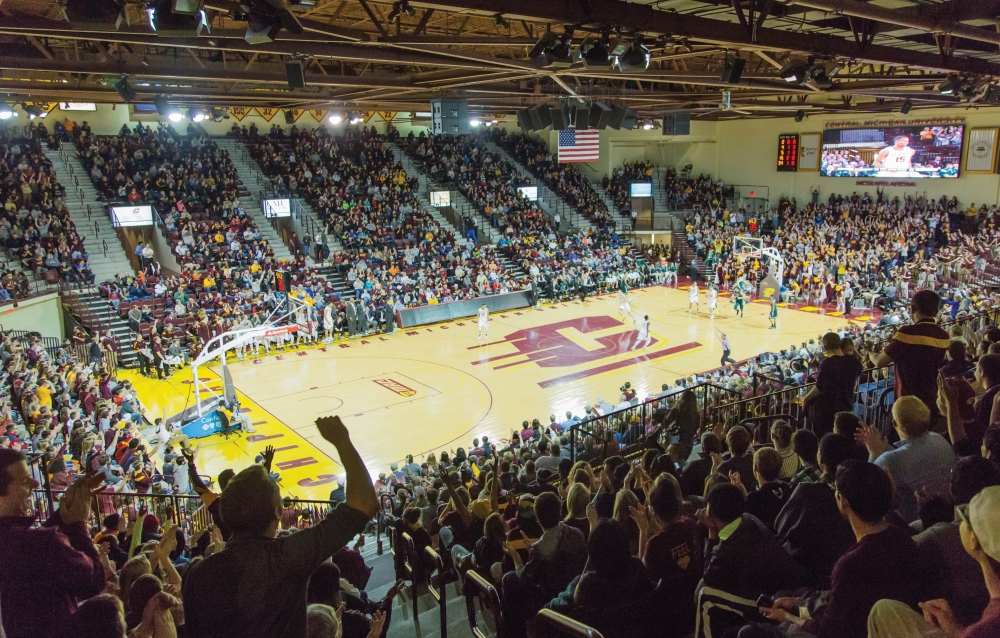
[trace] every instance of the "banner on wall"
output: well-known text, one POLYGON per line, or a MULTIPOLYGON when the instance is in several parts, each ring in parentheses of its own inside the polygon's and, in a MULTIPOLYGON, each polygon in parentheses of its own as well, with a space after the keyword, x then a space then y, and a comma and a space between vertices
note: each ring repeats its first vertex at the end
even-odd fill
POLYGON ((363 120, 366 125, 369 121, 376 113, 375 111, 365 111, 364 113, 363 120))
POLYGON ((259 108, 259 107, 255 109, 258 114, 268 122, 272 120, 279 111, 279 109, 271 108, 259 108))
POLYGON ((381 111, 377 113, 382 117, 382 119, 387 122, 391 122, 397 114, 397 112, 381 111))
POLYGON ((821 134, 817 133, 804 133, 800 135, 798 171, 813 172, 818 172, 820 167, 820 154, 821 134))
POLYGON ((229 111, 238 121, 242 121, 253 109, 248 107, 230 107, 229 111))
POLYGON ((291 109, 291 111, 293 115, 293 121, 297 122, 300 117, 306 112, 306 110, 300 109, 291 109))
POLYGON ((969 131, 968 142, 966 150, 965 173, 993 173, 996 166, 998 133, 1000 135, 1000 128, 974 128, 969 131))
POLYGON ((326 117, 329 111, 327 110, 308 110, 309 114, 318 122, 322 123, 326 117))

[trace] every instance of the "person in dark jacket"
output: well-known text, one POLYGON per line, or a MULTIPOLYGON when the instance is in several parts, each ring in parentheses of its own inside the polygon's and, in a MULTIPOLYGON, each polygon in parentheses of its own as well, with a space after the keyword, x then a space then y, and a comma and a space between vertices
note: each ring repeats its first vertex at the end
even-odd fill
POLYGON ((834 481, 838 466, 852 457, 855 443, 844 435, 830 433, 824 436, 820 444, 819 461, 822 472, 822 480, 818 483, 801 483, 796 486, 791 496, 775 520, 775 533, 789 553, 809 570, 816 587, 825 587, 828 583, 834 564, 855 542, 853 531, 838 509, 834 495, 835 487, 834 481))
POLYGON ((80 601, 99 594, 105 587, 105 571, 99 554, 89 535, 87 525, 90 515, 92 492, 104 482, 100 476, 83 477, 74 482, 60 501, 59 509, 40 527, 33 527, 34 517, 29 515, 33 490, 40 486, 31 476, 25 458, 20 452, 0 447, 0 606, 3 610, 2 624, 7 638, 40 638, 56 634, 71 617, 80 601))
POLYGON ((746 599, 755 600, 761 595, 770 595, 781 589, 794 589, 808 583, 808 572, 790 556, 766 526, 755 517, 745 513, 745 498, 741 489, 733 484, 719 483, 712 488, 706 498, 706 508, 698 512, 699 518, 709 531, 709 543, 715 545, 706 559, 703 581, 705 586, 746 599))
POLYGON ((336 447, 346 474, 346 501, 335 508, 317 525, 279 539, 275 538, 281 520, 282 502, 278 486, 261 465, 254 465, 237 474, 222 491, 220 512, 233 534, 223 550, 191 566, 185 576, 182 590, 187 634, 204 638, 232 638, 248 636, 271 636, 275 638, 299 638, 306 633, 306 596, 309 577, 317 567, 344 546, 348 540, 362 531, 378 509, 378 501, 366 466, 350 440, 348 432, 338 416, 317 418, 317 427, 322 437, 336 447))
POLYGON ((528 562, 522 562, 517 550, 506 544, 504 550, 515 564, 515 571, 505 574, 502 579, 504 631, 507 638, 527 636, 526 624, 542 606, 566 588, 572 580, 582 572, 587 560, 587 545, 582 532, 561 522, 561 503, 557 494, 545 492, 537 496, 534 507, 537 521, 543 529, 542 537, 530 547, 528 562))

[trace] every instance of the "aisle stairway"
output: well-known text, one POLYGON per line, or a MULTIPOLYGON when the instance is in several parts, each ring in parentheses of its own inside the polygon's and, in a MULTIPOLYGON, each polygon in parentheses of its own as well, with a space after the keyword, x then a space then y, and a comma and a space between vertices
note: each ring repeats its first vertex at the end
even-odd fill
POLYGON ((45 150, 45 154, 52 162, 57 181, 66 188, 66 203, 70 212, 70 217, 76 226, 78 233, 86 238, 84 243, 88 254, 88 263, 95 276, 97 284, 110 280, 117 274, 134 274, 127 255, 118 238, 117 234, 110 221, 105 205, 98 200, 98 195, 72 147, 67 146, 65 158, 61 151, 45 150), (91 211, 88 216, 88 205, 91 211))
POLYGON ((118 339, 121 351, 119 362, 119 367, 132 367, 138 364, 137 354, 132 346, 131 341, 132 334, 128 326, 127 320, 119 316, 107 299, 101 296, 99 292, 89 291, 77 294, 80 301, 109 328, 112 335, 118 339))
POLYGON ((231 138, 219 138, 215 140, 221 148, 227 150, 236 169, 238 178, 244 183, 248 192, 240 194, 239 200, 247 212, 255 221, 262 235, 272 247, 276 260, 286 259, 291 260, 293 255, 271 223, 264 215, 260 206, 259 191, 268 189, 269 184, 264 182, 264 178, 259 177, 260 171, 255 161, 247 154, 244 146, 238 140, 231 138))
MULTIPOLYGON (((579 213, 578 209, 560 196, 553 190, 549 188, 560 204, 558 211, 563 219, 569 222, 573 227, 588 230, 596 230, 594 223, 579 213)), ((531 179, 540 186, 548 187, 523 164, 494 142, 488 141, 484 145, 490 152, 495 154, 503 160, 511 162, 520 174, 531 179)))
MULTIPOLYGON (((448 190, 452 193, 451 204, 460 216, 470 215, 474 217, 478 216, 473 205, 455 188, 439 184, 419 169, 404 151, 401 146, 386 139, 386 145, 392 149, 396 160, 400 162, 406 172, 408 178, 416 177, 418 181, 417 197, 420 207, 428 211, 431 216, 447 230, 452 230, 457 237, 461 237, 461 232, 434 207, 429 204, 426 194, 431 190, 448 190)), ((485 224, 483 236, 479 238, 481 242, 493 244, 499 236, 496 230, 485 224)))
MULTIPOLYGON (((242 179, 249 189, 251 194, 256 199, 259 190, 268 191, 273 189, 274 179, 263 174, 259 164, 252 156, 243 141, 235 139, 219 140, 221 147, 224 140, 228 143, 227 148, 242 179)), ((323 226, 320 216, 305 199, 295 198, 305 213, 306 218, 310 220, 315 227, 323 226)), ((327 234, 327 242, 331 252, 343 252, 343 247, 335 234, 327 234)))

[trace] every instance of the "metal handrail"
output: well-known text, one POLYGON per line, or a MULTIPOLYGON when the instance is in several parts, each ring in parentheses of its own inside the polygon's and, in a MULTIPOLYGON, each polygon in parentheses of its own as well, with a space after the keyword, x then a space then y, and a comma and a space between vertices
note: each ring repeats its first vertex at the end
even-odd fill
POLYGON ((601 632, 590 626, 559 613, 549 609, 542 609, 536 615, 536 621, 542 621, 553 629, 560 635, 564 635, 573 638, 604 638, 601 632))
POLYGON ((444 564, 440 555, 432 548, 429 546, 425 548, 425 555, 433 567, 433 572, 429 575, 427 587, 430 594, 438 604, 439 608, 440 626, 440 632, 441 638, 447 638, 447 603, 445 589, 446 586, 444 564), (433 573, 436 572, 438 581, 437 587, 434 586, 433 573))
POLYGON ((484 612, 488 611, 493 614, 497 625, 496 629, 498 634, 502 623, 502 609, 497 589, 474 570, 469 570, 465 577, 465 588, 466 608, 471 631, 476 638, 490 638, 479 626, 476 614, 476 600, 479 600, 484 612))

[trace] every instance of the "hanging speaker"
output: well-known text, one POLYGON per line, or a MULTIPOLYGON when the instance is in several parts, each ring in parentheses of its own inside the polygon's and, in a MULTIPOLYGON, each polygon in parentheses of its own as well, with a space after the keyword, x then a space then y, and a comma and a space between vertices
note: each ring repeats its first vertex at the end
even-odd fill
POLYGON ((538 113, 540 126, 536 130, 546 129, 552 125, 551 111, 550 106, 546 104, 542 104, 535 107, 538 113))
POLYGON ((590 104, 590 127, 599 130, 604 130, 609 124, 612 113, 612 109, 600 102, 595 101, 590 104))
POLYGON ((136 94, 134 88, 128 83, 127 78, 123 77, 118 82, 114 84, 114 88, 124 102, 129 103, 135 102, 136 94))
POLYGON ((630 109, 626 109, 625 117, 623 118, 621 128, 623 130, 632 130, 636 123, 637 119, 637 115, 636 111, 630 109))
POLYGON ((570 111, 568 105, 564 103, 560 103, 550 109, 552 124, 552 129, 557 131, 564 130, 570 127, 571 123, 570 111))
POLYGON ((671 134, 676 136, 683 135, 690 135, 690 113, 679 113, 671 116, 671 134))
POLYGON ((295 123, 295 118, 294 113, 290 110, 284 110, 283 114, 284 114, 285 123, 290 125, 295 123))
POLYGON ((573 123, 576 129, 581 130, 588 128, 590 125, 590 106, 586 104, 577 104, 573 109, 573 123))
POLYGON ((627 109, 619 105, 615 105, 611 112, 611 116, 608 123, 608 127, 617 130, 621 128, 624 121, 627 109))
POLYGON ((524 132, 528 132, 533 130, 530 115, 529 113, 530 109, 524 109, 517 111, 516 115, 519 127, 524 132))
POLYGON ((537 106, 527 109, 527 113, 530 124, 530 130, 535 131, 541 130, 543 127, 541 121, 541 116, 537 106))
POLYGON ((286 74, 289 90, 301 89, 305 87, 305 79, 302 61, 297 59, 291 59, 286 62, 286 74))
POLYGON ((726 60, 725 68, 720 79, 729 84, 739 84, 746 62, 745 60, 737 56, 727 55, 726 60))

